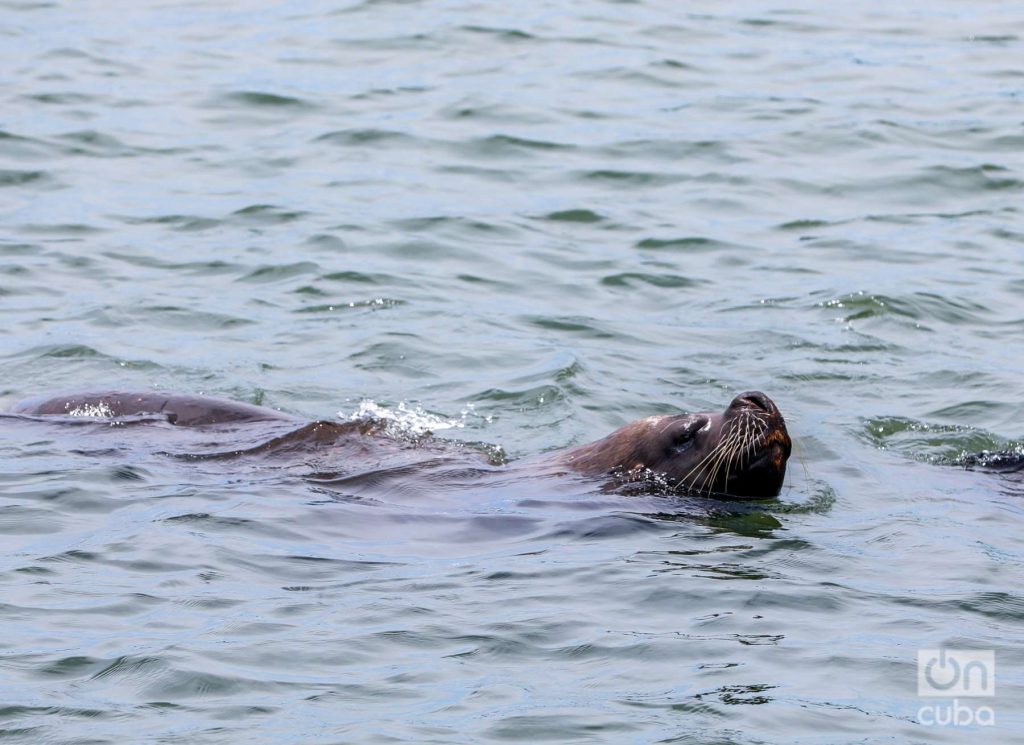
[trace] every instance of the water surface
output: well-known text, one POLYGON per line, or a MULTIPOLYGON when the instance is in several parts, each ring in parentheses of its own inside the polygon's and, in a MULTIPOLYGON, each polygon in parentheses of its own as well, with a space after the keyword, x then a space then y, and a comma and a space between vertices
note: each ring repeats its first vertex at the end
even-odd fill
POLYGON ((1019 447, 1024 431, 1024 254, 1021 104, 1024 16, 1009 3, 672 3, 653 0, 498 7, 465 2, 115 3, 0 1, 3 81, 0 123, 0 405, 50 390, 115 387, 210 393, 268 405, 311 419, 369 413, 520 459, 597 438, 629 420, 658 413, 723 407, 738 390, 765 389, 785 412, 797 448, 779 500, 740 504, 608 495, 588 484, 479 477, 433 468, 390 474, 369 461, 356 483, 312 482, 287 467, 174 459, 147 445, 173 436, 159 427, 112 432, 0 426, 1 739, 13 742, 595 742, 808 743, 1021 741, 1024 655, 1020 479, 950 466, 965 451, 1019 447), (927 727, 917 722, 916 650, 943 646, 996 650, 996 731, 927 727))

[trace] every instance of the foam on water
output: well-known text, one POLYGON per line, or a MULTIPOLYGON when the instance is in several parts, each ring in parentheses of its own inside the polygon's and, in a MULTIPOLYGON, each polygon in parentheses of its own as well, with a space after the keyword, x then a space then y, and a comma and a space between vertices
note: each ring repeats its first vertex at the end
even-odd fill
MULTIPOLYGON (((469 419, 480 418, 475 411, 475 405, 469 404, 462 410, 457 418, 446 417, 427 411, 420 405, 411 406, 404 401, 391 408, 371 400, 362 400, 354 411, 347 413, 341 410, 336 414, 339 418, 349 421, 376 421, 386 423, 389 432, 407 436, 419 436, 442 430, 465 428, 469 419)), ((488 422, 493 418, 488 416, 481 419, 488 422)))
POLYGON ((84 404, 68 410, 67 415, 73 417, 98 418, 111 418, 115 414, 108 404, 102 402, 97 404, 84 404))

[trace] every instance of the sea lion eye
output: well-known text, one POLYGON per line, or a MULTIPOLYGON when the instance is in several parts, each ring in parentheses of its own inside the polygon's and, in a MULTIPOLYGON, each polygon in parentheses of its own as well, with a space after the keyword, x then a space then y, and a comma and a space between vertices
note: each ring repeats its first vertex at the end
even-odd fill
POLYGON ((687 449, 691 446, 698 432, 701 431, 706 423, 704 419, 699 419, 689 423, 674 434, 671 447, 677 452, 687 449))

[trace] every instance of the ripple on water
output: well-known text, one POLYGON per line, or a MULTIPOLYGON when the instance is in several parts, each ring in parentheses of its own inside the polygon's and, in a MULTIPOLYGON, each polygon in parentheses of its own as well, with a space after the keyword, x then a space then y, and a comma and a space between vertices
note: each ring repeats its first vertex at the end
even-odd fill
POLYGON ((243 107, 279 109, 286 109, 290 111, 301 111, 315 108, 314 104, 299 97, 260 91, 235 91, 220 95, 215 101, 217 104, 243 107))
POLYGON ((574 223, 595 224, 605 222, 606 220, 605 216, 586 208, 578 208, 556 211, 543 216, 542 219, 554 222, 563 222, 574 223))
POLYGON ((301 210, 289 210, 270 204, 255 204, 234 211, 223 219, 227 222, 247 226, 279 225, 298 220, 310 214, 301 210))
POLYGON ((606 185, 610 188, 616 189, 623 186, 648 187, 654 187, 667 186, 691 180, 691 176, 683 174, 602 169, 574 174, 574 178, 595 183, 599 185, 606 185))
POLYGON ((0 169, 0 188, 9 187, 41 186, 54 184, 54 180, 52 176, 49 172, 41 170, 22 170, 0 169))
POLYGON ((93 130, 82 130, 67 133, 57 136, 58 140, 66 144, 64 150, 66 155, 81 155, 95 157, 124 157, 138 154, 135 149, 124 144, 116 136, 93 130))
MULTIPOLYGON (((323 303, 304 306, 293 311, 294 313, 309 314, 331 314, 349 311, 374 311, 397 307, 405 305, 404 301, 392 298, 380 297, 362 300, 341 300, 331 303, 323 303)), ((312 288, 301 288, 295 291, 307 295, 327 295, 312 288)))
POLYGON ((635 244, 638 249, 654 250, 670 252, 680 251, 685 253, 694 252, 716 253, 726 250, 746 249, 743 246, 701 236, 686 236, 675 238, 645 238, 635 244))
POLYGON ((91 358, 111 359, 108 355, 90 346, 75 344, 58 344, 38 347, 33 347, 15 352, 11 357, 38 358, 55 358, 59 359, 70 358, 74 359, 81 358, 93 359, 91 358))
POLYGON ((422 147, 426 142, 421 138, 399 131, 379 129, 347 129, 328 132, 315 137, 314 141, 349 147, 367 147, 395 146, 422 147))
POLYGON ((210 312, 203 312, 188 308, 171 305, 147 305, 136 309, 131 322, 141 324, 149 324, 156 328, 178 328, 190 331, 232 329, 256 325, 256 321, 246 317, 210 312))
MULTIPOLYGON (((136 266, 147 268, 163 270, 174 274, 183 274, 205 276, 211 276, 225 274, 240 274, 243 265, 218 259, 209 260, 183 261, 179 262, 142 254, 129 254, 112 251, 103 253, 105 257, 136 266)), ((175 216, 171 219, 159 218, 158 221, 178 225, 179 220, 183 223, 191 222, 193 218, 175 216)))
POLYGON ((460 150, 467 153, 475 153, 483 157, 504 158, 519 158, 533 154, 543 154, 551 152, 571 151, 577 148, 574 146, 561 143, 500 134, 490 136, 470 142, 460 144, 460 150))
POLYGON ((601 284, 613 287, 635 287, 645 285, 661 288, 676 289, 697 287, 705 283, 705 281, 677 275, 662 273, 653 274, 633 272, 605 276, 601 280, 601 284))
POLYGON ((988 307, 974 299, 952 296, 941 296, 933 293, 915 292, 902 297, 867 293, 862 291, 838 298, 820 303, 821 307, 843 309, 843 320, 848 322, 874 318, 904 318, 916 321, 937 321, 956 326, 969 325, 985 325, 990 323, 992 312, 988 307))
POLYGON ((876 417, 863 421, 863 435, 871 444, 880 449, 893 450, 911 458, 942 462, 950 462, 961 458, 966 454, 989 450, 999 450, 1006 447, 1007 443, 991 434, 967 425, 930 423, 903 417, 876 417))
MULTIPOLYGON (((115 216, 115 219, 130 225, 144 225, 169 226, 174 230, 184 232, 196 232, 220 227, 225 223, 222 219, 190 215, 160 215, 152 217, 115 216)), ((113 254, 127 261, 145 261, 147 257, 117 252, 113 254)), ((168 267, 174 264, 167 264, 168 267)))
POLYGON ((287 280, 297 277, 319 274, 322 268, 316 263, 308 261, 259 266, 240 277, 236 281, 254 283, 268 283, 287 280))
MULTIPOLYGON (((52 508, 38 508, 15 504, 0 508, 0 533, 11 535, 40 535, 60 532, 65 528, 66 522, 58 516, 52 508)), ((22 498, 32 499, 32 495, 23 495, 22 498)))

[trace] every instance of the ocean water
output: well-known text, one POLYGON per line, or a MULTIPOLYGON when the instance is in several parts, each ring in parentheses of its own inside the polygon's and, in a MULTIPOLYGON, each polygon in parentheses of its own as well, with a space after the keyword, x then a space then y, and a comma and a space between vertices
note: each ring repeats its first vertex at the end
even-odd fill
MULTIPOLYGON (((450 1, 108 3, 95 0, 0 0, 0 409, 28 396, 59 390, 156 389, 227 396, 313 418, 377 417, 419 439, 399 465, 354 452, 341 473, 321 469, 318 457, 187 459, 181 433, 159 425, 41 424, 0 418, 0 742, 53 743, 929 743, 1024 742, 1024 479, 963 467, 965 452, 1020 448, 1024 430, 1024 11, 1007 2, 584 2, 506 5, 450 1), (740 503, 614 495, 583 481, 533 479, 499 466, 446 468, 426 430, 494 460, 520 461, 597 438, 636 417, 724 407, 737 391, 764 389, 785 413, 796 449, 779 499, 740 503), (996 696, 959 702, 995 712, 990 727, 923 724, 920 709, 949 702, 917 696, 917 650, 946 648, 994 651, 996 696)), ((243 430, 215 433, 202 447, 232 449, 252 436, 243 430)))

